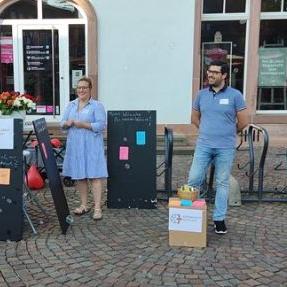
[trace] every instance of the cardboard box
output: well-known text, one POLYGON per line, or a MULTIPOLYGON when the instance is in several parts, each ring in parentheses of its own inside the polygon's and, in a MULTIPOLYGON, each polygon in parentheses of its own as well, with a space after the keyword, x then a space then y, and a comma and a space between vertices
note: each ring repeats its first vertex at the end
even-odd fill
POLYGON ((180 206, 180 199, 175 198, 171 198, 169 202, 169 245, 172 246, 200 247, 207 247, 207 209, 205 201, 199 200, 202 202, 195 202, 190 206, 180 206))

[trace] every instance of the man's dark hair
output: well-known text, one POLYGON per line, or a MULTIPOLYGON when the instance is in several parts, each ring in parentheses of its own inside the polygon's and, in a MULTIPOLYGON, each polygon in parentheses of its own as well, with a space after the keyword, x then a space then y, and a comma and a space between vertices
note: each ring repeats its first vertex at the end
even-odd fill
POLYGON ((209 64, 209 68, 211 66, 220 66, 221 68, 221 73, 224 74, 226 73, 227 75, 229 71, 229 67, 227 63, 222 61, 216 60, 214 61, 213 61, 209 64))

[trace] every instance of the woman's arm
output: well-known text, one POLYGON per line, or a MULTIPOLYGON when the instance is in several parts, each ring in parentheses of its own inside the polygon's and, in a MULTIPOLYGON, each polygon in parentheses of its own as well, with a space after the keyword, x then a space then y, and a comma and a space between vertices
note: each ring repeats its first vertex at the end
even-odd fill
POLYGON ((94 132, 102 132, 106 127, 106 113, 104 108, 102 104, 98 102, 97 102, 96 106, 95 106, 93 114, 95 119, 95 121, 90 123, 91 122, 78 121, 74 121, 73 123, 75 127, 79 128, 83 128, 92 130, 94 132))
POLYGON ((69 116, 72 105, 71 106, 71 102, 66 108, 64 112, 64 114, 60 123, 60 126, 65 129, 67 129, 71 127, 72 125, 73 127, 74 121, 71 119, 69 119, 69 116))

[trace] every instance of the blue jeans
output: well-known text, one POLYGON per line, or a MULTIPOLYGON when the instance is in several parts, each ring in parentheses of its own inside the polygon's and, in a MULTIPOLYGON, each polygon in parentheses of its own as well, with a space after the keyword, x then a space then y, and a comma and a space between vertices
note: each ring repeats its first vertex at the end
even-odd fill
POLYGON ((213 213, 213 220, 218 221, 224 220, 226 215, 229 189, 229 179, 231 172, 233 162, 235 153, 235 148, 211 148, 200 146, 196 146, 193 161, 190 170, 189 174, 188 185, 199 188, 200 189, 205 180, 208 168, 212 161, 213 161, 215 168, 215 176, 216 188, 215 205, 213 213))

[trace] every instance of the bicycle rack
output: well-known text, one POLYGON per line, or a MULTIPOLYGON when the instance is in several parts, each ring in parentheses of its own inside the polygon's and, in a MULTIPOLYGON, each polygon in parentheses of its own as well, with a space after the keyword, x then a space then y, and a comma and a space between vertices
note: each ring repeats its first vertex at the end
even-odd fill
POLYGON ((172 195, 172 168, 173 148, 173 130, 165 127, 164 131, 164 135, 165 149, 164 161, 160 163, 157 167, 158 172, 157 175, 158 177, 162 175, 164 172, 164 190, 157 190, 158 192, 162 192, 167 194, 167 198, 163 198, 166 200, 172 195), (163 168, 160 172, 159 170, 163 167, 163 168))

